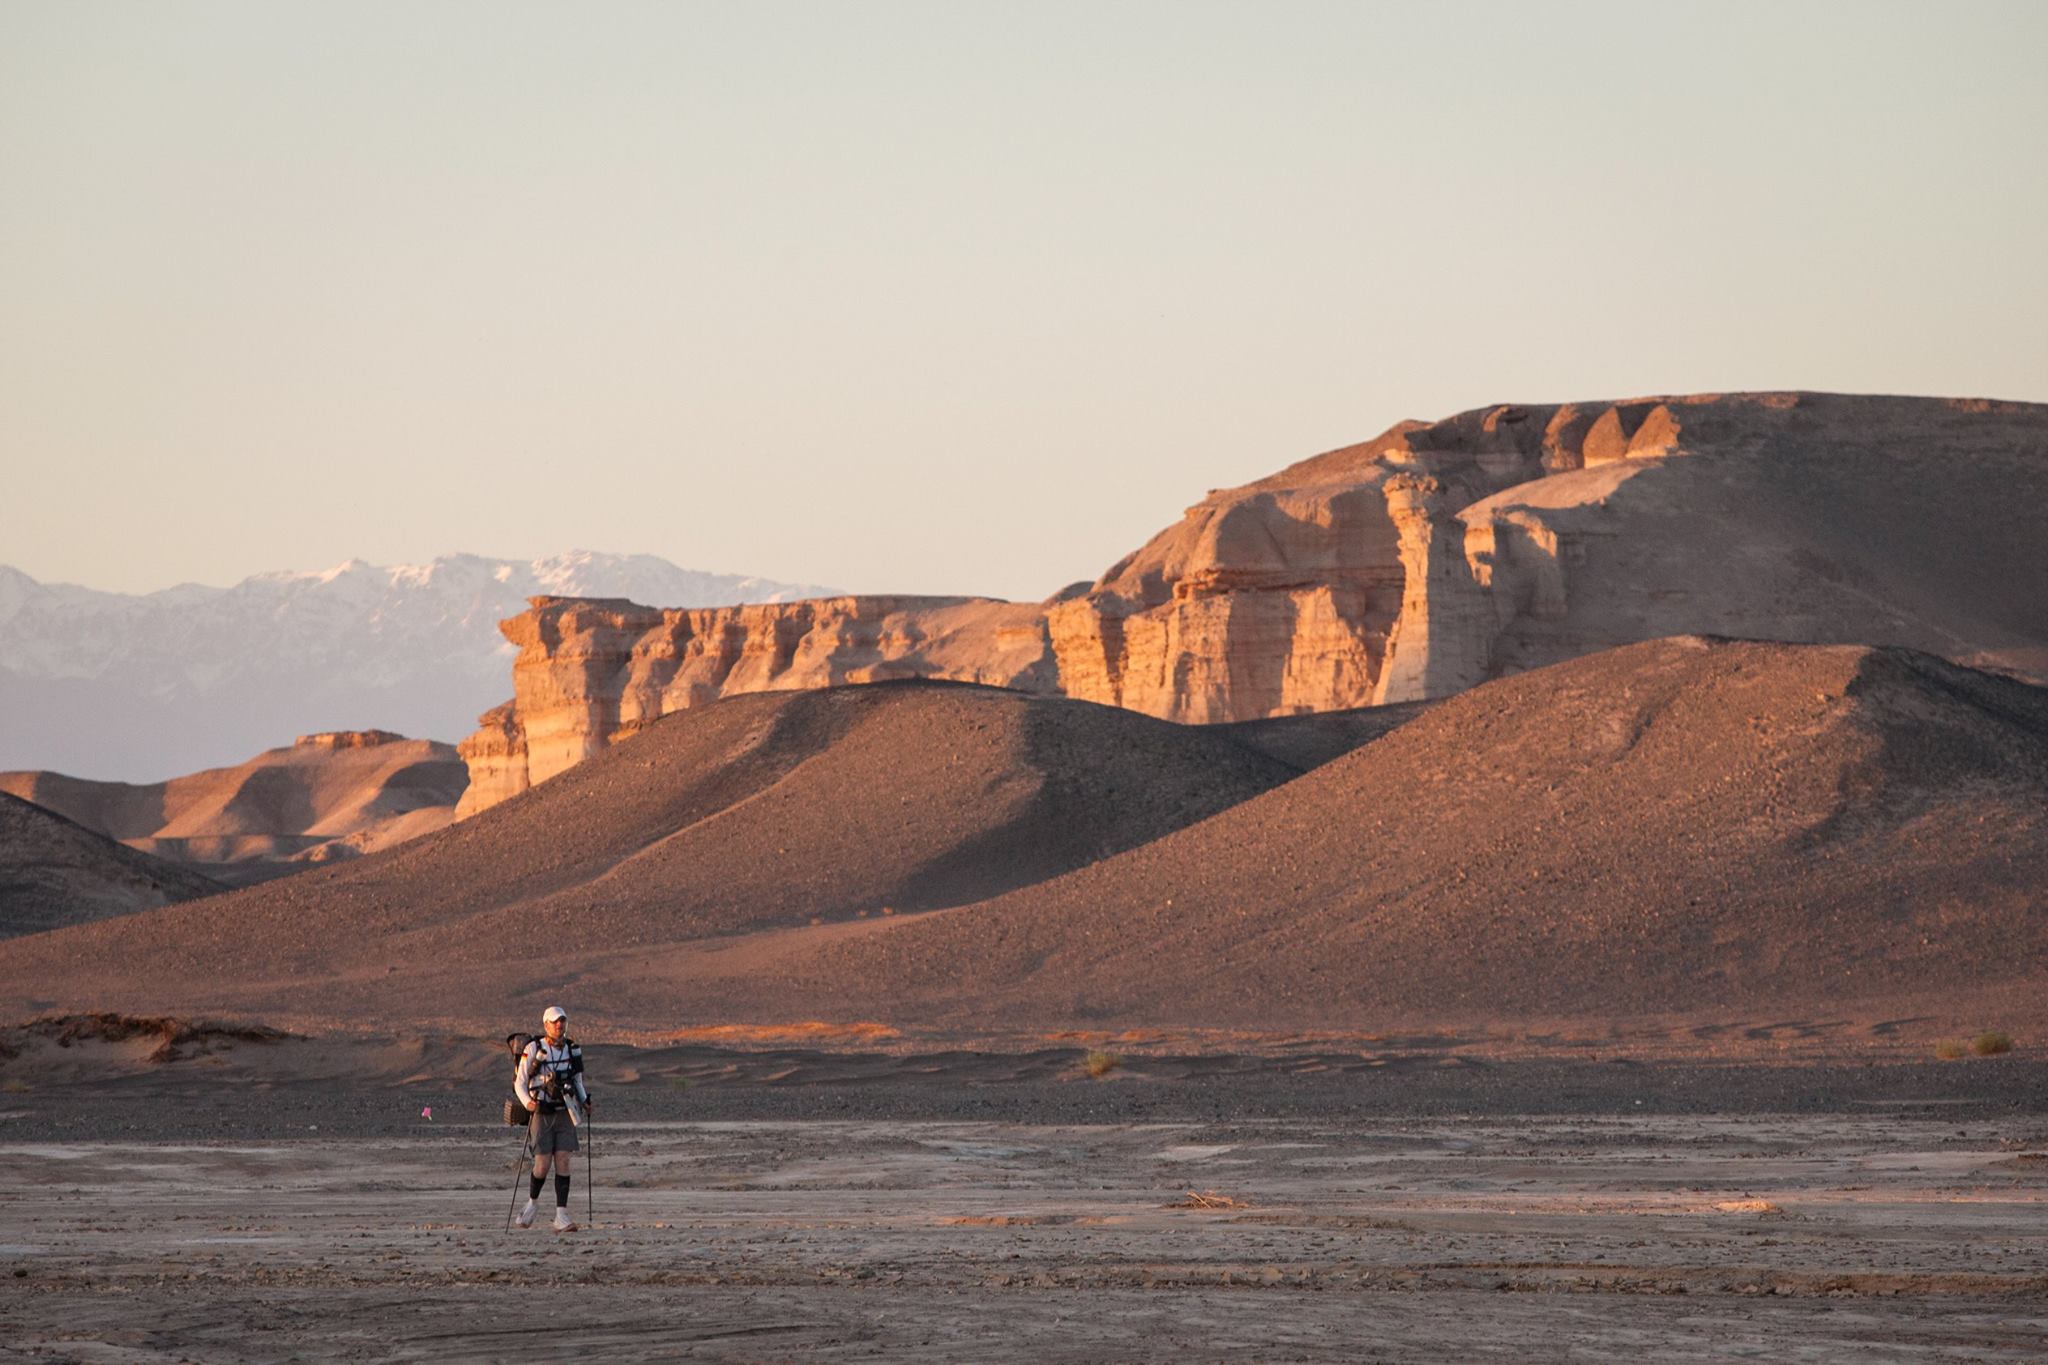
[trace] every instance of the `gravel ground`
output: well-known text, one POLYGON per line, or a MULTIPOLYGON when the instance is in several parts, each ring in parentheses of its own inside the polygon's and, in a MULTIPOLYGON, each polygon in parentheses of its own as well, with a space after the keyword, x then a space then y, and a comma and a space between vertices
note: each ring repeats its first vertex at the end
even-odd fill
MULTIPOLYGON (((314 1135, 254 1140, 17 1142, 14 1177, 0 1193, 0 1359, 43 1361, 447 1361, 545 1355, 622 1360, 1579 1360, 2023 1361, 2048 1357, 2048 1121, 2033 1115, 1958 1119, 1958 1106, 1938 1119, 1877 1113, 1744 1114, 1606 1113, 1385 1118, 1238 1113, 1226 1121, 1145 1118, 614 1120, 595 1142, 594 1219, 574 1234, 505 1229, 517 1160, 502 1129, 447 1124, 374 1142, 314 1135)), ((586 1168, 580 1160, 570 1206, 584 1217, 586 1168)))
MULTIPOLYGON (((1033 1123, 1226 1122, 1235 1117, 1328 1120, 1399 1117, 1859 1113, 1978 1121, 2048 1114, 2048 1062, 2010 1057, 1956 1062, 1782 1065, 1696 1062, 1484 1061, 1450 1055, 1367 1060, 1356 1053, 1284 1057, 1128 1057, 1103 1081, 1086 1080, 1078 1049, 1012 1054, 884 1055, 790 1049, 746 1051, 706 1048, 663 1050, 667 1064, 650 1069, 629 1049, 590 1049, 590 1067, 603 1121, 859 1120, 1033 1123), (623 1085, 608 1077, 608 1062, 635 1079, 623 1085)), ((0 1128, 14 1141, 265 1139, 306 1136, 408 1136, 431 1142, 450 1123, 487 1121, 510 1091, 498 1082, 335 1077, 298 1078, 185 1064, 51 1085, 14 1081, 27 1088, 0 1094, 0 1128)))

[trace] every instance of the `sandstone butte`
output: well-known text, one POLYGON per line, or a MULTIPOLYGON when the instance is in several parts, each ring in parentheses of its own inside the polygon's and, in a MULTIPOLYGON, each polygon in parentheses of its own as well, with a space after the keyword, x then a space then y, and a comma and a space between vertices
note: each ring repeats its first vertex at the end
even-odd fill
POLYGON ((501 802, 679 709, 728 695, 923 676, 1097 701, 1184 723, 1226 722, 1444 697, 1491 679, 1637 641, 1682 634, 1907 646, 2038 681, 2048 680, 2048 558, 2038 554, 2048 502, 2048 404, 1784 392, 1482 408, 1433 423, 1405 421, 1372 440, 1309 458, 1246 486, 1214 492, 1099 578, 1034 605, 973 598, 852 596, 708 609, 660 609, 623 600, 538 597, 500 629, 517 647, 512 700, 487 713, 459 749, 471 772, 459 817, 501 802))

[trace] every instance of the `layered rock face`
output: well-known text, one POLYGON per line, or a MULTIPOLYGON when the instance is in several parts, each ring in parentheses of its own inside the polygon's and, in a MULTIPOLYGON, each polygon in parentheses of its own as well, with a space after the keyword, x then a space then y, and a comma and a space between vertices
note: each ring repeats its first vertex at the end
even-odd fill
POLYGON ((1077 697, 1198 724, 1445 697, 1490 678, 1649 638, 1700 632, 1812 643, 1900 644, 2035 678, 2048 674, 2048 560, 2034 551, 2048 497, 2048 405, 1773 392, 1479 409, 1436 423, 1403 422, 1372 441, 1319 455, 1244 487, 1215 492, 1091 585, 1038 605, 943 599, 845 597, 772 606, 665 612, 624 602, 542 598, 500 628, 519 647, 513 698, 461 747, 472 773, 464 814, 515 794, 671 710, 737 692, 916 676, 962 679, 1077 697))
POLYGON ((458 746, 471 775, 456 817, 489 807, 585 759, 670 712, 735 694, 929 677, 1053 694, 1059 690, 1040 607, 984 599, 894 596, 849 596, 709 609, 657 609, 621 600, 535 597, 528 612, 501 623, 500 631, 520 649, 513 666, 514 699, 480 717, 480 729, 458 746))
POLYGON ((334 751, 374 748, 390 744, 408 742, 405 736, 385 730, 370 729, 320 732, 297 737, 293 748, 334 751))

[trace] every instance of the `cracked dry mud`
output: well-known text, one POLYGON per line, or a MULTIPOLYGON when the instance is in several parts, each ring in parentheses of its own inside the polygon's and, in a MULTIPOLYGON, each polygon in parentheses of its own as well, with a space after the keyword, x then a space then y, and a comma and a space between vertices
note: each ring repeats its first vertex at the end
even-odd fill
MULTIPOLYGON (((0 1358, 79 1361, 458 1360, 544 1355, 598 1360, 877 1358, 893 1360, 1355 1359, 2040 1360, 2048 1352, 2048 1133, 2037 1118, 1657 1116, 1090 1124, 829 1121, 618 1124, 597 1143, 597 1219, 578 1233, 504 1232, 514 1156, 502 1129, 457 1125, 418 1136, 213 1143, 32 1143, 16 1145, 0 1224, 0 1358), (1187 1207, 1189 1191, 1214 1192, 1237 1206, 1187 1207)), ((573 1208, 586 1203, 579 1158, 573 1208)))

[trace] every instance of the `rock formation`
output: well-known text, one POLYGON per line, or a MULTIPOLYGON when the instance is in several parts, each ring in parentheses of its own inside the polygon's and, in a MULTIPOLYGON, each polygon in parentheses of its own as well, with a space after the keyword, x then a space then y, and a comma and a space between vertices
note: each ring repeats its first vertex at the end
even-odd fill
POLYGON ((0 790, 56 813, 97 835, 204 872, 216 880, 237 885, 390 846, 447 825, 468 778, 465 767, 451 746, 377 730, 323 732, 299 737, 290 748, 273 749, 235 767, 209 770, 154 784, 102 782, 39 771, 0 773, 0 790))
POLYGON ((1038 607, 971 598, 850 596, 710 609, 656 609, 621 600, 534 598, 529 612, 501 623, 501 631, 520 649, 513 667, 514 699, 480 717, 481 728, 458 747, 471 776, 457 816, 466 816, 519 793, 668 714, 721 696, 923 677, 1052 693, 1058 688, 1038 607))
POLYGON ((404 736, 389 731, 370 729, 319 732, 296 737, 294 748, 337 751, 373 748, 388 744, 408 742, 404 736))
POLYGON ((1215 492, 1092 584, 1035 605, 957 599, 840 597, 772 606, 663 611, 626 602, 541 598, 500 628, 519 648, 512 698, 460 747, 473 775, 464 815, 522 791, 670 711, 734 693, 914 675, 976 681, 1103 702, 1186 723, 1226 722, 1448 696, 1485 680, 1623 644, 1682 633, 1708 633, 1814 643, 1900 644, 2038 679, 2048 675, 2048 563, 2035 550, 2048 497, 2048 405, 1769 392, 1479 409, 1432 424, 1411 422, 1239 488, 1215 492))
POLYGON ((1444 487, 1436 478, 1400 474, 1385 484, 1386 508, 1397 532, 1402 573, 1402 605, 1372 692, 1374 705, 1450 696, 1487 679, 1493 604, 1468 562, 1463 527, 1448 513, 1444 487))

